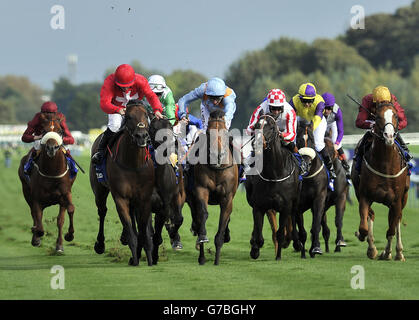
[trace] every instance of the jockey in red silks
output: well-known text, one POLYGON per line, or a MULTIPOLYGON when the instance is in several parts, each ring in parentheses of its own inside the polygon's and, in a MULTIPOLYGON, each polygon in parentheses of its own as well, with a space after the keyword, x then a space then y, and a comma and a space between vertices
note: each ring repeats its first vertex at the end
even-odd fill
MULTIPOLYGON (((26 143, 33 143, 33 148, 28 159, 27 164, 31 164, 33 159, 36 155, 38 150, 40 150, 41 142, 43 135, 43 129, 40 122, 40 117, 42 113, 55 113, 60 122, 61 130, 62 128, 63 142, 64 145, 74 144, 74 139, 66 123, 66 118, 63 113, 58 112, 58 109, 56 103, 52 101, 46 101, 41 107, 41 112, 36 113, 33 119, 27 123, 27 128, 23 134, 21 140, 26 143)), ((32 167, 30 166, 26 166, 25 173, 29 174, 32 167)))
MULTIPOLYGON (((365 129, 372 129, 375 123, 375 113, 378 104, 387 102, 388 103, 392 103, 397 112, 398 122, 398 131, 395 139, 404 151, 404 157, 407 163, 412 159, 406 144, 403 140, 399 132, 407 126, 407 119, 404 110, 399 103, 395 95, 390 93, 389 89, 384 86, 377 86, 371 94, 364 96, 361 103, 362 107, 359 107, 359 112, 355 123, 358 128, 365 129)), ((368 130, 361 140, 356 150, 356 168, 359 172, 361 167, 362 159, 367 144, 369 139, 372 135, 368 130)))
POLYGON ((109 75, 104 81, 100 94, 100 106, 103 111, 108 114, 108 125, 100 140, 97 152, 92 157, 93 164, 100 164, 104 158, 106 147, 111 138, 120 130, 125 113, 126 104, 131 100, 142 100, 145 95, 156 117, 160 119, 163 111, 161 103, 156 95, 151 89, 147 80, 144 76, 135 73, 134 69, 129 64, 122 64, 116 68, 115 73, 109 75))

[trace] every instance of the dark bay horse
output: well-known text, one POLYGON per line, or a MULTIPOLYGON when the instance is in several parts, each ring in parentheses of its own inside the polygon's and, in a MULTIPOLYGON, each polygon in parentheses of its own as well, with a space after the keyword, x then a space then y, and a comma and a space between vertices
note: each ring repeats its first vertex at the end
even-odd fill
MULTIPOLYGON (((311 236, 312 244, 309 250, 310 255, 313 259, 316 254, 322 254, 319 237, 322 222, 322 218, 325 211, 325 204, 328 190, 328 177, 325 165, 317 152, 315 158, 312 160, 310 169, 307 176, 303 177, 302 187, 299 204, 299 213, 297 216, 297 221, 300 241, 302 242, 303 246, 307 237, 304 227, 304 221, 303 216, 304 212, 310 208, 313 216, 311 231, 311 236)), ((308 147, 315 150, 313 131, 313 125, 304 120, 298 121, 296 142, 298 149, 308 147)))
POLYGON ((182 210, 186 197, 184 186, 182 165, 171 163, 170 157, 176 154, 176 149, 175 140, 171 123, 167 118, 158 119, 153 115, 149 115, 151 119, 149 131, 156 161, 155 166, 155 186, 152 199, 152 210, 155 214, 155 221, 153 237, 153 264, 157 264, 158 258, 158 249, 163 240, 161 235, 164 224, 166 223, 173 250, 179 250, 182 246, 178 231, 183 221, 182 210), (176 172, 174 166, 177 167, 176 172))
POLYGON ((59 204, 59 213, 57 218, 58 236, 56 242, 56 253, 63 253, 63 247, 62 230, 65 218, 65 211, 67 210, 70 221, 68 232, 64 237, 66 241, 72 241, 74 237, 73 215, 75 210, 72 200, 71 188, 77 176, 71 177, 65 154, 65 150, 62 145, 62 130, 60 125, 60 121, 54 114, 46 113, 42 113, 40 118, 44 134, 42 139, 40 152, 34 164, 34 168, 31 172, 28 179, 24 173, 24 166, 30 154, 25 155, 21 160, 18 172, 19 177, 21 181, 24 197, 30 208, 33 221, 32 231, 33 235, 31 242, 33 246, 41 246, 41 238, 44 234, 44 230, 42 222, 43 214, 43 210, 48 206, 59 204))
MULTIPOLYGON (((265 213, 269 214, 272 221, 272 212, 279 212, 279 227, 276 234, 277 242, 280 244, 284 243, 285 237, 285 226, 290 216, 293 224, 295 224, 295 215, 297 214, 301 185, 299 178, 299 168, 290 151, 282 146, 281 136, 274 117, 270 113, 262 116, 254 128, 260 132, 256 134, 256 141, 261 141, 263 145, 261 150, 255 150, 256 155, 263 155, 262 167, 261 171, 257 170, 260 163, 256 164, 254 169, 256 174, 247 174, 247 179, 245 183, 247 201, 253 210, 254 225, 251 240, 251 249, 250 254, 253 259, 258 259, 260 252, 260 248, 264 245, 264 240, 262 232, 265 213)), ((299 243, 298 236, 295 226, 292 230, 292 237, 295 243, 299 243)), ((277 260, 281 259, 281 250, 282 246, 278 245, 276 256, 277 260)), ((302 246, 299 249, 304 253, 302 246)))
POLYGON ((371 207, 373 202, 381 203, 389 208, 388 217, 388 223, 389 227, 386 234, 387 242, 385 249, 380 256, 380 259, 391 260, 392 241, 395 234, 397 239, 395 260, 405 261, 401 239, 400 226, 402 215, 402 211, 407 202, 410 179, 408 175, 408 167, 404 159, 395 143, 398 127, 397 111, 392 104, 386 102, 377 106, 376 115, 376 120, 372 132, 373 137, 371 147, 365 153, 359 174, 354 165, 352 168, 351 175, 355 191, 359 204, 360 221, 359 230, 356 234, 360 241, 364 241, 367 237, 368 245, 367 256, 372 259, 376 257, 378 253, 374 243, 373 224, 375 218, 375 214, 371 207))
POLYGON ((200 252, 198 261, 201 265, 205 263, 204 244, 207 241, 205 224, 208 217, 208 205, 220 205, 220 210, 218 231, 214 239, 216 250, 214 264, 219 265, 221 248, 224 243, 230 240, 228 229, 228 225, 233 206, 233 199, 238 186, 238 166, 234 161, 232 152, 229 147, 229 136, 226 127, 224 116, 224 112, 220 111, 211 112, 208 122, 207 132, 197 138, 201 141, 194 144, 191 148, 191 155, 202 152, 199 162, 194 165, 190 170, 194 170, 194 188, 192 193, 193 201, 188 203, 195 206, 195 210, 191 210, 193 222, 192 225, 192 231, 198 235, 198 239, 200 252))
MULTIPOLYGON (((145 248, 148 266, 152 265, 152 233, 150 229, 151 209, 151 201, 154 185, 154 166, 148 150, 148 144, 150 139, 148 131, 148 117, 144 105, 139 101, 135 100, 129 102, 126 108, 125 119, 125 124, 121 133, 113 145, 106 154, 106 167, 107 183, 102 183, 97 180, 95 167, 91 162, 90 167, 90 183, 95 196, 95 200, 100 220, 99 229, 95 246, 95 251, 99 254, 103 253, 105 248, 104 223, 107 210, 106 201, 110 191, 112 195, 123 227, 123 235, 126 235, 126 239, 121 239, 121 242, 127 241, 132 254, 128 264, 138 266, 142 249, 145 248)), ((91 152, 95 153, 100 139, 100 135, 94 143, 91 152)))
POLYGON ((337 232, 335 243, 336 245, 335 252, 340 252, 342 247, 346 247, 346 243, 344 240, 342 232, 343 224, 343 219, 346 206, 346 202, 349 190, 349 186, 346 179, 346 172, 341 163, 333 146, 333 141, 329 137, 325 137, 325 145, 331 157, 335 171, 337 177, 334 182, 334 192, 328 189, 322 222, 322 232, 326 247, 326 252, 329 252, 329 247, 328 242, 330 235, 330 230, 327 225, 327 217, 326 212, 330 207, 335 206, 335 224, 337 232))

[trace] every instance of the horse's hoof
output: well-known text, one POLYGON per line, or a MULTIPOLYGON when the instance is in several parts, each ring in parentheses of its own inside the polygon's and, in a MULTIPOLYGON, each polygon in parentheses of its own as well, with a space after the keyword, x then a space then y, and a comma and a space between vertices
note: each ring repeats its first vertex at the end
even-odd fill
POLYGON ((256 259, 258 258, 260 254, 260 250, 257 248, 252 248, 250 254, 251 258, 256 259))
POLYGON ((396 261, 400 261, 405 262, 406 260, 403 254, 401 253, 397 253, 395 259, 396 261))
POLYGON ((103 254, 105 250, 105 245, 103 244, 99 244, 101 243, 96 242, 94 246, 94 249, 97 254, 103 254))
POLYGON ((173 241, 172 245, 172 249, 175 251, 179 251, 183 249, 183 246, 181 242, 177 240, 173 241))
POLYGON ((317 254, 322 255, 323 253, 320 247, 314 247, 311 251, 310 255, 311 254, 315 255, 317 254))
POLYGON ((206 261, 205 257, 199 257, 198 261, 199 263, 199 265, 204 265, 206 261))
POLYGON ((347 245, 345 241, 343 240, 339 240, 336 245, 338 246, 336 247, 346 247, 347 245))
POLYGON ((138 266, 139 264, 138 258, 137 260, 132 259, 134 258, 132 256, 129 260, 129 263, 128 264, 132 266, 138 266))
POLYGON ((33 238, 31 242, 32 246, 36 247, 40 247, 41 243, 41 240, 38 238, 34 239, 33 238))
POLYGON ((206 235, 199 235, 197 241, 200 243, 205 243, 209 242, 209 240, 206 235))
POLYGON ((355 235, 361 242, 365 241, 365 239, 367 235, 367 233, 363 234, 361 234, 358 230, 357 232, 356 230, 355 235))
POLYGON ((62 245, 57 245, 56 248, 56 254, 60 255, 63 254, 64 254, 64 249, 62 245))
POLYGON ((368 258, 373 259, 375 259, 377 257, 378 253, 377 249, 375 248, 368 248, 367 253, 368 258))
POLYGON ((379 257, 379 260, 392 260, 392 254, 390 253, 387 254, 384 250, 384 253, 383 251, 379 257))
POLYGON ((72 241, 74 239, 74 235, 71 233, 67 233, 64 237, 64 239, 68 242, 72 241))
POLYGON ((341 250, 340 246, 336 246, 335 250, 333 251, 336 252, 341 252, 341 250))
POLYGON ((120 240, 121 244, 125 246, 128 245, 128 240, 123 234, 120 236, 120 240))

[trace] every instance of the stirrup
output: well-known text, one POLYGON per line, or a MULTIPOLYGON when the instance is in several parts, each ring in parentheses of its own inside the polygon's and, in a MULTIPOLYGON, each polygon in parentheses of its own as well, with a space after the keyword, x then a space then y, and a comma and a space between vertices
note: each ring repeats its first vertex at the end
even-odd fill
POLYGON ((328 186, 328 187, 333 193, 334 189, 334 180, 332 177, 329 181, 328 186))

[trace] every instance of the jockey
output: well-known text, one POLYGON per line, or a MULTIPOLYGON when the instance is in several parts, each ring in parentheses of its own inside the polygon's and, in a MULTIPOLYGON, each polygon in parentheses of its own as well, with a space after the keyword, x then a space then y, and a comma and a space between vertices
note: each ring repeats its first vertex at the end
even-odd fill
POLYGON ((286 100, 285 94, 279 89, 271 89, 267 96, 263 101, 254 111, 247 127, 246 132, 249 135, 253 135, 255 125, 258 121, 261 115, 262 114, 273 113, 276 118, 278 127, 280 129, 283 140, 287 146, 291 146, 290 150, 294 152, 296 133, 296 114, 294 110, 286 100))
POLYGON ((159 99, 151 89, 145 77, 135 73, 134 69, 129 64, 122 64, 116 68, 115 73, 109 75, 104 81, 100 94, 100 106, 103 111, 108 114, 108 122, 106 131, 102 135, 97 151, 92 157, 93 164, 100 164, 104 157, 107 144, 114 135, 120 130, 125 112, 125 109, 128 102, 135 99, 141 100, 145 96, 152 108, 157 118, 161 119, 163 110, 159 99))
MULTIPOLYGON (((356 127, 363 129, 372 129, 375 123, 375 114, 377 105, 384 102, 388 102, 393 104, 397 112, 398 122, 399 123, 398 130, 399 131, 403 129, 407 126, 407 119, 405 115, 404 110, 398 102, 396 96, 390 93, 389 88, 382 86, 377 86, 372 93, 363 97, 361 104, 364 107, 359 107, 359 112, 356 121, 356 127)), ((365 147, 371 135, 371 131, 367 131, 361 140, 357 148, 355 157, 356 159, 356 168, 359 172, 360 170, 365 147)), ((404 156, 406 161, 409 162, 412 158, 407 147, 400 134, 397 132, 396 140, 404 150, 404 156)))
POLYGON ((70 144, 74 144, 74 139, 70 131, 67 126, 65 117, 62 113, 58 112, 58 109, 56 103, 52 101, 46 101, 41 107, 41 112, 36 113, 33 119, 28 122, 27 128, 23 134, 21 140, 26 143, 33 143, 33 149, 32 147, 27 163, 27 167, 25 164, 25 174, 29 174, 32 168, 31 164, 33 160, 36 156, 41 146, 41 140, 43 136, 43 129, 40 122, 40 117, 42 113, 55 113, 60 121, 60 125, 62 129, 63 139, 63 144, 67 145, 70 144))
POLYGON ((331 130, 332 134, 332 141, 334 144, 334 149, 338 154, 343 167, 346 173, 346 177, 349 182, 350 178, 350 168, 347 162, 345 154, 342 147, 342 140, 344 133, 344 129, 342 111, 340 107, 336 104, 334 95, 326 91, 322 96, 325 103, 325 107, 323 113, 326 119, 327 123, 327 127, 326 131, 331 130))
POLYGON ((201 98, 201 117, 203 125, 203 130, 207 131, 208 121, 211 112, 222 109, 225 113, 225 118, 227 130, 229 129, 236 109, 235 98, 236 100, 236 94, 231 88, 227 87, 222 79, 214 77, 208 80, 208 82, 203 83, 198 87, 188 93, 179 99, 178 103, 179 107, 179 118, 182 120, 186 118, 187 110, 186 110, 190 103, 201 98))
POLYGON ((305 83, 300 86, 297 94, 293 96, 289 103, 295 109, 297 116, 313 122, 313 129, 314 141, 316 150, 320 153, 327 168, 330 174, 330 180, 329 187, 333 192, 334 188, 334 180, 336 176, 331 158, 325 147, 324 138, 327 126, 327 121, 323 114, 325 105, 322 96, 317 94, 315 86, 311 83, 305 83))
MULTIPOLYGON (((175 111, 176 107, 174 98, 172 90, 167 86, 164 78, 160 75, 153 75, 148 78, 148 82, 152 91, 156 94, 162 104, 163 112, 169 120, 172 125, 174 125, 176 121, 175 111)), ((151 111, 151 107, 146 103, 148 109, 151 111)))

